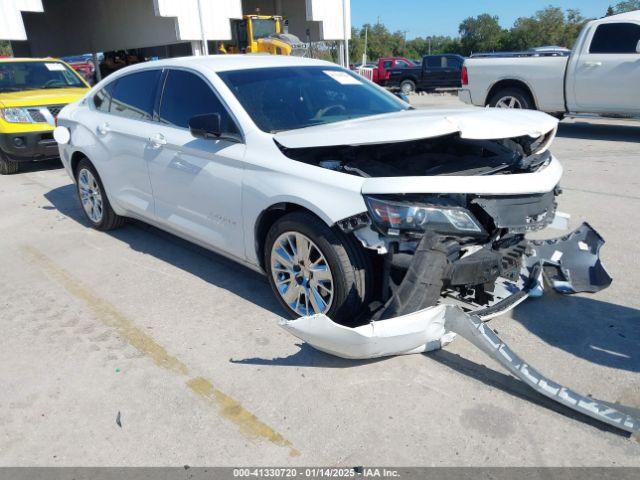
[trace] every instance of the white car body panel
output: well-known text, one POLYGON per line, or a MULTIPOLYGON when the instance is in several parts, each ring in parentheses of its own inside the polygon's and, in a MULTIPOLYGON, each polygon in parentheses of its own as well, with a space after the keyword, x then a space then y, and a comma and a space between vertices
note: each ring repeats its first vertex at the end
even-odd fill
POLYGON ((525 190, 529 193, 545 193, 551 191, 559 182, 562 176, 563 169, 559 161, 553 158, 550 164, 532 173, 489 176, 469 176, 395 177, 369 178, 364 180, 362 191, 365 194, 451 193, 464 193, 472 191, 476 194, 503 195, 513 195, 522 194, 525 190))
MULTIPOLYGON (((640 115, 640 95, 638 95, 638 85, 640 81, 640 53, 630 54, 612 54, 590 53, 589 48, 598 25, 612 21, 607 19, 607 22, 595 22, 586 27, 577 43, 576 52, 569 64, 567 75, 567 103, 570 111, 599 113, 605 115, 614 113, 640 115)), ((640 11, 630 17, 631 23, 640 24, 640 11)))
POLYGON ((342 122, 298 129, 275 134, 275 141, 288 148, 298 148, 343 145, 354 145, 402 142, 459 133, 463 139, 495 139, 525 136, 537 137, 554 129, 558 123, 556 119, 540 112, 530 111, 507 112, 501 109, 491 109, 486 111, 446 110, 412 110, 389 114, 368 117, 342 122))
POLYGON ((489 139, 528 135, 537 136, 555 131, 557 120, 538 112, 472 111, 409 111, 272 134, 259 130, 233 94, 215 73, 219 71, 293 65, 336 65, 315 60, 285 57, 231 55, 173 59, 137 65, 115 73, 93 88, 83 100, 67 106, 59 116, 59 124, 71 129, 71 141, 59 147, 63 163, 72 179, 71 158, 77 152, 88 157, 99 172, 113 208, 118 215, 134 217, 259 269, 260 260, 256 250, 255 228, 260 216, 268 209, 283 203, 295 204, 310 210, 329 225, 367 210, 362 193, 409 192, 469 192, 501 194, 535 193, 553 190, 563 170, 557 160, 537 172, 519 175, 472 177, 423 177, 363 178, 291 160, 282 153, 274 140, 289 148, 313 146, 370 144, 384 142, 401 142, 459 132, 467 139, 489 139), (170 68, 192 70, 207 80, 217 91, 242 129, 243 144, 224 140, 203 140, 192 137, 189 131, 149 121, 132 120, 96 111, 91 102, 93 94, 109 82, 136 70, 170 68), (157 146, 151 140, 160 135, 164 144, 157 146))
POLYGON ((527 86, 532 93, 536 105, 539 110, 546 112, 557 112, 565 110, 564 97, 564 73, 567 63, 567 57, 532 57, 498 58, 470 58, 465 60, 465 65, 468 69, 469 85, 462 88, 459 94, 461 101, 469 97, 474 105, 484 106, 489 102, 491 89, 501 81, 512 80, 521 82, 527 86))
POLYGON ((577 40, 570 57, 504 57, 470 58, 465 61, 470 85, 463 87, 459 94, 461 101, 483 107, 489 102, 493 87, 503 81, 519 82, 531 92, 537 109, 551 113, 595 113, 603 115, 640 115, 640 97, 637 93, 637 86, 640 79, 640 53, 612 54, 590 53, 590 47, 597 27, 604 24, 627 23, 640 25, 640 11, 634 11, 589 22, 584 28, 577 40))
POLYGON ((243 162, 246 150, 246 145, 223 140, 207 140, 194 138, 189 130, 157 124, 150 129, 150 137, 162 139, 166 143, 160 148, 150 147, 145 154, 155 202, 155 216, 160 223, 165 224, 238 257, 244 257, 244 237, 242 227, 242 193, 243 162))

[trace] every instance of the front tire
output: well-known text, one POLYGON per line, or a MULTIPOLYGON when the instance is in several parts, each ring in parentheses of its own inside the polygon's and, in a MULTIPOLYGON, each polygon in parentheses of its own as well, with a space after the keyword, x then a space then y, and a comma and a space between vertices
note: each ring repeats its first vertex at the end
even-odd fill
POLYGON ((405 95, 409 95, 416 92, 416 85, 414 81, 410 80, 405 80, 401 82, 400 86, 401 92, 405 95))
POLYGON ((121 227, 125 223, 125 218, 117 215, 113 210, 108 199, 102 182, 95 168, 90 161, 85 158, 80 161, 76 169, 76 183, 78 196, 86 217, 93 228, 103 231, 107 231, 121 227))
POLYGON ((293 212, 279 219, 271 228, 266 237, 264 253, 264 263, 272 289, 281 304, 292 318, 316 314, 324 314, 338 323, 353 324, 367 304, 371 290, 371 268, 369 259, 359 245, 351 238, 338 231, 332 229, 312 214, 305 212, 293 212))
POLYGON ((0 152, 0 174, 5 175, 14 174, 18 172, 19 168, 19 163, 15 161, 11 160, 7 158, 0 152))
POLYGON ((490 107, 498 108, 521 109, 526 109, 535 110, 536 108, 531 95, 527 92, 519 88, 510 87, 508 88, 502 88, 495 93, 491 98, 489 102, 490 107))

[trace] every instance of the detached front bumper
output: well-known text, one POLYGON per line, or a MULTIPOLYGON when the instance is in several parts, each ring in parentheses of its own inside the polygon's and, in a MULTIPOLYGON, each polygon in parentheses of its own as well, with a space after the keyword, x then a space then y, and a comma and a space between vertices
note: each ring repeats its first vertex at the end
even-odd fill
MULTIPOLYGON (((498 301, 488 307, 474 309, 472 305, 444 296, 438 304, 418 311, 380 320, 372 319, 368 324, 353 328, 337 324, 324 315, 309 316, 280 323, 286 330, 322 351, 345 358, 360 359, 417 353, 439 349, 453 339, 447 327, 448 318, 452 315, 457 318, 460 313, 484 320, 508 312, 530 296, 540 296, 543 292, 545 283, 563 294, 586 292, 596 292, 609 286, 612 280, 600 262, 599 251, 605 240, 589 225, 585 222, 578 229, 560 238, 532 242, 533 248, 526 254, 519 280, 511 281, 502 279, 498 284, 498 301)), ((414 282, 413 289, 424 288, 424 283, 414 282)))
POLYGON ((599 259, 599 251, 605 240, 591 227, 585 223, 574 232, 556 239, 532 242, 524 261, 520 280, 503 286, 507 290, 511 287, 511 294, 491 307, 472 312, 460 305, 448 304, 445 298, 440 304, 416 312, 382 320, 374 320, 363 326, 352 328, 337 324, 325 315, 317 315, 282 321, 281 326, 290 333, 321 351, 347 359, 365 359, 419 353, 440 349, 448 344, 458 335, 464 338, 503 366, 511 373, 537 392, 578 412, 633 434, 640 432, 640 420, 619 411, 607 404, 579 394, 548 379, 520 357, 495 334, 482 320, 510 310, 531 295, 539 296, 543 290, 543 280, 561 293, 595 292, 609 286, 612 281, 599 259))
POLYGON ((58 147, 53 137, 53 130, 48 131, 7 133, 0 134, 0 149, 3 155, 11 160, 19 162, 25 162, 45 160, 59 157, 58 147))

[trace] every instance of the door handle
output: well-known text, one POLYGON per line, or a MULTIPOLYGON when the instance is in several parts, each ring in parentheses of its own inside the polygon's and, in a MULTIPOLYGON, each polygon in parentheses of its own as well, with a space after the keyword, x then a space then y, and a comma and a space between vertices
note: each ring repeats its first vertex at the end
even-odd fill
POLYGON ((97 127, 97 130, 98 134, 103 136, 110 132, 110 128, 109 123, 107 123, 105 122, 97 127))
POLYGON ((157 134, 157 135, 148 138, 148 141, 151 147, 155 149, 158 149, 167 144, 167 141, 165 137, 161 134, 157 134))
POLYGON ((588 61, 584 63, 585 66, 590 67, 598 67, 602 66, 602 62, 598 61, 588 61))

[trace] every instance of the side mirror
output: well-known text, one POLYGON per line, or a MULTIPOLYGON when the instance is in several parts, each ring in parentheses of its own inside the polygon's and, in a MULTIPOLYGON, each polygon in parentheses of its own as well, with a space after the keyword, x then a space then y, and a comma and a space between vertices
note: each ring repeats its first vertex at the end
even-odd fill
POLYGON ((211 113, 194 116, 190 119, 188 123, 191 134, 196 138, 209 139, 221 139, 239 143, 243 142, 242 136, 236 133, 222 131, 222 121, 220 113, 211 113))
POLYGON ((221 129, 221 116, 217 113, 213 113, 209 114, 204 114, 195 116, 190 119, 188 123, 191 134, 196 138, 211 139, 216 139, 220 138, 222 134, 221 129))

